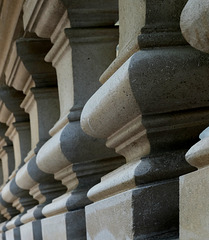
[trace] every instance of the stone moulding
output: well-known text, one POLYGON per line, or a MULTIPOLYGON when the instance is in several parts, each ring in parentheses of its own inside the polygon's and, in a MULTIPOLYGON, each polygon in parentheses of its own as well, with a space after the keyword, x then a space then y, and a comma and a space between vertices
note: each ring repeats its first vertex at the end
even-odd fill
POLYGON ((77 0, 70 1, 66 0, 62 0, 62 1, 64 5, 67 9, 68 11, 68 15, 70 22, 72 28, 85 27, 93 27, 112 26, 115 24, 118 19, 118 1, 114 0, 104 0, 100 1, 94 0, 87 1, 83 0, 75 1, 77 0))
POLYGON ((15 34, 16 29, 19 28, 20 23, 18 23, 19 19, 21 15, 22 7, 24 0, 19 0, 21 1, 13 2, 15 3, 11 6, 10 2, 7 1, 3 3, 2 8, 1 20, 0 27, 0 31, 2 35, 4 37, 0 39, 1 50, 2 50, 1 54, 0 65, 0 75, 2 78, 4 68, 7 61, 8 54, 10 50, 15 34))
MULTIPOLYGON (((182 128, 183 121, 187 115, 194 115, 197 122, 200 116, 194 110, 198 108, 205 108, 205 117, 207 117, 208 99, 207 91, 208 85, 207 79, 208 73, 207 61, 209 60, 208 55, 203 54, 186 46, 184 47, 174 47, 151 50, 142 50, 132 56, 106 83, 92 96, 84 107, 81 117, 81 127, 89 135, 99 138, 108 138, 107 145, 116 148, 117 145, 112 142, 114 138, 125 141, 124 132, 126 127, 128 135, 132 129, 125 125, 137 117, 142 116, 142 125, 139 127, 138 132, 148 131, 148 136, 152 124, 161 126, 160 121, 164 122, 172 120, 172 124, 175 124, 175 119, 169 118, 169 113, 177 114, 179 112, 176 124, 178 124, 175 129, 182 128), (196 88, 201 89, 201 98, 196 96, 196 88), (152 115, 159 118, 158 123, 152 115), (190 113, 193 109, 194 114, 190 113), (191 65, 193 66, 191 71, 191 65)), ((149 153, 149 149, 145 154, 140 152, 137 157, 141 157, 149 153)), ((206 120, 202 123, 206 125, 206 120)), ((151 149, 154 150, 154 144, 151 149)), ((133 156, 131 160, 136 159, 133 156)), ((164 131, 168 130, 165 127, 164 131)), ((131 134, 128 138, 130 140, 131 134)), ((187 121, 190 121, 188 117, 187 121)))
POLYGON ((24 16, 23 14, 24 29, 31 32, 36 32, 36 34, 40 37, 45 38, 49 38, 54 30, 60 17, 61 17, 65 10, 64 6, 60 0, 35 0, 32 1, 28 0, 30 1, 25 1, 25 3, 23 6, 24 16))
POLYGON ((129 75, 128 70, 130 62, 130 58, 126 63, 124 63, 121 67, 108 81, 104 83, 102 87, 89 99, 87 104, 85 105, 81 115, 81 126, 85 133, 98 138, 106 138, 108 137, 130 121, 140 115, 140 110, 134 98, 129 81, 129 75), (120 100, 123 99, 123 101, 120 100))

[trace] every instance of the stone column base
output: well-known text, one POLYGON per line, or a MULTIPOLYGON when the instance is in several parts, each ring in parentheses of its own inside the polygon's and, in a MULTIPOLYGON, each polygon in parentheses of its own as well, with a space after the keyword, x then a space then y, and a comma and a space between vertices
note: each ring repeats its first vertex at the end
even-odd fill
POLYGON ((86 239, 85 220, 85 214, 84 209, 83 209, 75 211, 69 212, 51 217, 44 219, 41 220, 42 230, 42 238, 45 240, 73 240, 75 239, 84 240, 86 239))
POLYGON ((179 188, 178 179, 175 179, 162 182, 141 186, 132 190, 127 191, 89 205, 85 209, 86 214, 87 236, 87 240, 102 240, 106 239, 111 240, 120 240, 124 239, 129 240, 136 240, 144 239, 148 240, 161 239, 178 239, 178 220, 179 216, 178 201, 178 194, 179 188))
POLYGON ((25 224, 20 227, 21 239, 21 240, 25 239, 30 240, 42 240, 41 222, 41 220, 38 220, 36 221, 30 222, 25 224))
POLYGON ((17 229, 15 228, 16 229, 11 229, 7 231, 6 230, 5 236, 5 240, 16 240, 16 239, 20 240, 20 236, 21 235, 17 234, 17 229))

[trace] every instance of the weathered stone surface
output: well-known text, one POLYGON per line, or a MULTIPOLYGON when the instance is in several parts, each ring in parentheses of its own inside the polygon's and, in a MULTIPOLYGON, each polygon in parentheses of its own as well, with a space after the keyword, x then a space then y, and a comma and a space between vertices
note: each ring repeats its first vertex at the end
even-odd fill
MULTIPOLYGON (((113 74, 86 104, 81 116, 81 127, 89 134, 95 137, 102 137, 107 138, 107 146, 113 148, 119 153, 125 156, 127 164, 101 178, 101 182, 88 191, 89 198, 96 202, 86 207, 86 211, 91 208, 95 218, 94 223, 98 228, 88 230, 88 239, 103 239, 107 236, 111 239, 122 239, 118 235, 121 229, 115 232, 104 216, 94 209, 94 206, 100 206, 104 200, 108 204, 111 199, 117 196, 120 192, 125 193, 143 188, 144 184, 156 193, 155 200, 159 203, 164 200, 170 198, 174 205, 166 203, 160 204, 159 212, 152 209, 153 203, 146 202, 142 213, 149 212, 150 216, 146 223, 132 216, 133 229, 130 224, 124 232, 134 231, 138 239, 150 239, 177 238, 178 234, 178 181, 175 177, 196 170, 184 161, 184 155, 191 144, 196 142, 199 134, 208 124, 208 99, 207 95, 208 81, 208 56, 187 46, 185 41, 181 34, 179 24, 180 14, 187 1, 146 1, 146 23, 142 30, 138 40, 141 50, 135 54, 113 74), (104 226, 99 221, 106 224, 106 228, 98 237, 94 230, 104 226), (172 193, 167 190, 172 182, 175 189, 172 193), (196 89, 202 91, 201 97, 196 95, 196 89), (170 220, 165 221, 166 217, 170 220), (130 100, 132 104, 128 104, 130 100), (158 190, 154 190, 158 186, 158 190)), ((140 192, 136 199, 143 198, 144 192, 140 192)), ((91 223, 92 217, 87 218, 87 225, 91 223)), ((136 209, 140 210, 140 206, 144 203, 138 203, 136 209)), ((134 239, 134 235, 129 235, 128 239, 134 239)), ((133 209, 130 208, 129 217, 133 209)), ((142 214, 143 220, 147 217, 142 214)), ((111 213, 115 211, 113 206, 111 213)))
MULTIPOLYGON (((208 80, 209 73, 208 66, 209 60, 208 56, 188 46, 181 33, 179 25, 180 14, 187 0, 87 0, 28 0, 16 2, 0 0, 0 81, 24 92, 26 96, 24 100, 18 97, 21 93, 14 91, 8 99, 7 89, 1 93, 5 101, 0 101, 0 121, 8 125, 8 129, 0 134, 9 136, 14 146, 16 168, 8 178, 11 168, 9 164, 6 180, 0 195, 0 213, 9 220, 0 227, 0 232, 5 240, 54 240, 86 239, 85 227, 87 226, 87 240, 154 239, 178 239, 178 177, 195 169, 184 160, 184 154, 191 145, 195 143, 200 132, 209 125, 208 80), (120 35, 118 47, 118 29, 114 25, 118 20, 118 6, 120 14, 119 19, 120 35), (119 50, 119 56, 109 69, 108 67, 115 56, 116 45, 119 50), (100 80, 106 83, 97 91, 100 86, 98 80, 107 67, 108 70, 100 80), (20 105, 30 114, 30 125, 28 115, 21 110, 20 105), (59 116, 58 95, 60 106, 60 118, 53 128, 59 116), (96 93, 85 106, 86 102, 95 91, 96 93), (95 138, 107 138, 106 147, 103 140, 95 138), (31 125, 31 142, 28 132, 31 125), (38 39, 33 31, 40 37, 49 39, 38 39), (15 40, 25 36, 17 42, 17 50, 15 40), (126 160, 116 154, 124 156, 126 160), (85 210, 87 214, 85 223, 85 210)), ((208 153, 208 137, 206 131, 201 137, 201 141, 187 153, 187 161, 200 170, 186 176, 182 184, 183 198, 182 203, 186 204, 191 194, 200 204, 192 213, 195 203, 190 203, 184 208, 182 235, 187 240, 190 236, 188 228, 184 229, 187 218, 191 218, 191 227, 199 210, 204 215, 205 204, 203 200, 207 198, 207 177, 208 153), (194 194, 198 185, 205 184, 202 188, 197 190, 199 197, 194 194)), ((2 164, 6 159, 6 147, 12 146, 7 139, 1 136, 0 149, 2 164)), ((204 226, 203 217, 193 230, 194 238, 207 238, 205 232, 197 233, 204 226)), ((199 42, 204 45, 207 40, 199 27, 200 38, 199 42)), ((12 159, 8 152, 8 163, 12 159)), ((0 220, 5 221, 1 216, 0 220)))
POLYGON ((130 63, 129 74, 131 87, 135 98, 140 107, 142 114, 158 114, 162 113, 180 111, 192 108, 193 109, 200 107, 209 107, 207 89, 209 84, 207 80, 209 72, 208 69, 209 55, 188 47, 172 47, 159 49, 142 50, 133 55, 130 63), (201 97, 197 96, 197 87, 201 93, 201 97))
POLYGON ((153 0, 146 0, 146 22, 145 26, 141 29, 141 33, 138 38, 139 44, 139 48, 143 48, 156 47, 183 45, 187 44, 181 33, 179 24, 181 12, 187 0, 167 0, 169 1, 158 0, 157 2, 153 0))
POLYGON ((21 239, 34 240, 35 240, 33 236, 33 232, 32 223, 33 222, 26 224, 20 227, 20 231, 21 239))
POLYGON ((60 239, 64 240, 79 239, 83 240, 86 239, 85 220, 84 214, 84 210, 82 209, 80 210, 70 212, 44 219, 41 221, 43 237, 44 240, 55 240, 60 239))
POLYGON ((8 59, 9 52, 14 39, 18 36, 19 36, 24 33, 23 32, 22 23, 19 17, 21 15, 22 7, 24 0, 19 0, 21 1, 16 2, 12 5, 10 1, 5 2, 1 4, 1 21, 0 26, 1 36, 5 36, 0 39, 1 52, 0 67, 0 79, 2 78, 5 66, 8 59))
POLYGON ((60 0, 53 0, 41 1, 37 0, 33 1, 29 0, 24 2, 23 9, 24 13, 23 17, 24 29, 27 31, 31 32, 35 32, 39 37, 46 38, 50 38, 51 35, 56 27, 60 17, 61 17, 65 10, 64 6, 60 0))
POLYGON ((68 16, 70 20, 70 23, 72 28, 93 27, 112 26, 117 22, 118 18, 118 1, 114 0, 92 0, 88 1, 82 0, 77 1, 77 0, 70 1, 66 0, 62 0, 63 4, 67 8, 68 12, 68 16))
POLYGON ((202 51, 209 53, 209 40, 208 36, 209 32, 209 24, 208 20, 209 8, 209 4, 207 0, 202 0, 201 2, 197 0, 189 0, 183 10, 181 16, 181 21, 180 21, 182 33, 187 41, 188 41, 190 45, 202 51))
POLYGON ((7 239, 15 240, 14 235, 14 230, 12 229, 8 231, 5 233, 6 240, 7 239))
POLYGON ((29 120, 29 116, 28 115, 20 106, 23 100, 25 95, 21 92, 20 91, 16 91, 14 88, 6 86, 7 85, 1 85, 0 96, 1 99, 5 104, 9 111, 11 111, 14 115, 16 122, 26 122, 29 120))
POLYGON ((17 49, 17 53, 20 57, 29 73, 31 74, 33 79, 35 82, 35 86, 38 87, 48 87, 57 86, 57 80, 55 72, 55 70, 50 63, 45 62, 44 59, 45 56, 51 48, 52 46, 51 42, 47 39, 35 38, 21 38, 16 41, 17 49))
POLYGON ((209 205, 208 207, 209 187, 208 185, 209 181, 209 167, 204 168, 189 174, 185 175, 180 178, 180 240, 208 240, 209 231, 207 226, 209 225, 209 205))
POLYGON ((106 239, 110 240, 121 239, 173 239, 178 236, 178 180, 173 180, 168 183, 160 183, 153 185, 142 186, 137 189, 127 191, 95 203, 86 207, 87 235, 87 240, 101 240, 106 239), (119 218, 120 220, 120 224, 118 224, 119 218))
POLYGON ((209 165, 209 159, 208 161, 209 154, 209 150, 208 146, 209 142, 209 138, 208 137, 201 140, 189 149, 185 156, 186 160, 193 166, 198 167, 196 168, 201 168, 205 167, 209 165))

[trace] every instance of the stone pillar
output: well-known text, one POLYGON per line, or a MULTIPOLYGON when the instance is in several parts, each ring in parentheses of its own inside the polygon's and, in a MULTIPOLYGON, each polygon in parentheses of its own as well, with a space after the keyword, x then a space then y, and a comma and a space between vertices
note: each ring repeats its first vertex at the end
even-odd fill
POLYGON ((129 58, 103 85, 90 99, 84 107, 81 117, 81 125, 83 130, 91 136, 99 138, 107 138, 106 145, 125 157, 127 163, 123 166, 103 177, 100 183, 95 186, 88 192, 88 196, 94 203, 89 205, 85 208, 87 229, 87 239, 91 240, 116 239, 171 239, 178 238, 179 214, 179 188, 178 177, 195 169, 188 165, 183 158, 188 146, 196 141, 198 134, 207 124, 208 120, 207 83, 207 78, 209 71, 207 64, 208 56, 197 51, 188 46, 181 34, 179 25, 180 15, 186 1, 159 1, 147 0, 145 8, 146 20, 145 25, 141 30, 138 40, 140 50, 129 58), (202 94, 197 97, 195 89, 201 89, 202 94))

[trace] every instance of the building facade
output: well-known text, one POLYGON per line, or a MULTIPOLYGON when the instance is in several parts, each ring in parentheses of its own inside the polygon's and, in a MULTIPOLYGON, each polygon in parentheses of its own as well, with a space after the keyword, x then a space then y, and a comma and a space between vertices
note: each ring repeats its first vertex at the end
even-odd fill
POLYGON ((5 240, 164 240, 207 240, 209 235, 208 224, 208 158, 209 94, 209 62, 208 23, 209 5, 206 0, 200 3, 196 0, 35 0, 0 0, 0 186, 0 239, 5 240))

